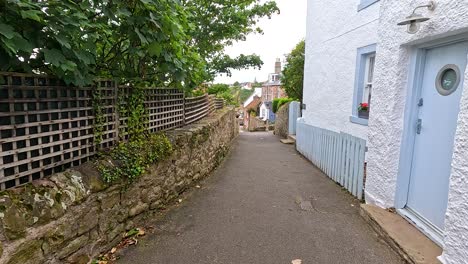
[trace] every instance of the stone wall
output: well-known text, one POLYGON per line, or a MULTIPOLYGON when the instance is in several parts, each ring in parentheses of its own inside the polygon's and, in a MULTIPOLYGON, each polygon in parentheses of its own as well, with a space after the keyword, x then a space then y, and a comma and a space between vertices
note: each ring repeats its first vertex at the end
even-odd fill
POLYGON ((279 108, 276 114, 275 128, 274 131, 275 135, 279 136, 283 138, 287 138, 288 137, 289 123, 289 107, 290 103, 287 103, 279 108))
POLYGON ((148 172, 129 185, 123 183, 108 185, 104 183, 94 165, 90 162, 18 189, 0 192, 0 263, 88 263, 93 257, 117 244, 126 230, 142 225, 147 218, 156 213, 194 183, 209 175, 223 159, 229 150, 232 141, 238 134, 238 127, 234 109, 223 109, 195 124, 167 133, 173 144, 174 152, 171 157, 149 168, 148 172))
POLYGON ((248 131, 252 132, 259 131, 263 131, 267 130, 267 122, 263 120, 258 117, 254 116, 250 116, 248 126, 248 131))

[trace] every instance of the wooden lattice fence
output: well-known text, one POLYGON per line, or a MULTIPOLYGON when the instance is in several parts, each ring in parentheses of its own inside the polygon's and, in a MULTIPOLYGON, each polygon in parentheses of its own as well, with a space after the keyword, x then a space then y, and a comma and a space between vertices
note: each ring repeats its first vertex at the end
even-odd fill
MULTIPOLYGON (((93 157, 99 148, 111 148, 120 140, 127 139, 127 127, 126 122, 128 118, 122 110, 126 108, 127 100, 133 88, 127 86, 120 86, 113 81, 103 80, 97 81, 95 87, 69 87, 59 80, 45 76, 10 73, 0 73, 0 190, 11 188, 42 178, 70 167, 79 165, 93 157), (95 141, 96 126, 97 120, 100 125, 99 132, 101 140, 95 141), (97 99, 100 107, 95 109, 97 99)), ((165 131, 195 122, 206 116, 214 110, 213 98, 207 95, 193 98, 186 98, 181 90, 170 88, 145 88, 145 106, 148 118, 147 129, 151 132, 165 131)))

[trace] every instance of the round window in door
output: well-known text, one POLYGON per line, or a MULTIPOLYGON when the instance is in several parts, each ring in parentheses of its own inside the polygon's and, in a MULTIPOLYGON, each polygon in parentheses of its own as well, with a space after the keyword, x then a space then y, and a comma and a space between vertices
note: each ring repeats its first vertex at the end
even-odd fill
POLYGON ((456 91, 460 83, 460 71, 457 65, 451 64, 447 64, 449 65, 444 66, 439 72, 436 79, 436 88, 440 95, 447 96, 451 94, 456 91))

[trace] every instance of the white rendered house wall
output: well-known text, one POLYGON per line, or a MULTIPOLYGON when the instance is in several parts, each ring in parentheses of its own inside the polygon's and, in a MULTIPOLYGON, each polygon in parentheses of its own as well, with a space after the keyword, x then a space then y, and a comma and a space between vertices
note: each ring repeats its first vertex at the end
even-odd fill
POLYGON ((260 107, 260 118, 265 121, 268 120, 269 114, 269 110, 263 102, 260 107))
MULTIPOLYGON (((381 5, 378 46, 372 102, 373 106, 369 122, 368 145, 369 145, 367 179, 366 184, 366 202, 387 208, 395 207, 403 135, 408 91, 412 86, 408 81, 411 77, 410 69, 411 56, 415 49, 414 46, 436 40, 442 40, 468 32, 468 0, 436 0, 437 7, 434 12, 421 11, 431 17, 429 21, 422 23, 420 31, 413 35, 406 33, 405 28, 396 25, 399 21, 409 15, 417 4, 425 4, 425 1, 402 0, 398 1, 382 0, 381 5)), ((468 193, 467 189, 468 175, 468 108, 468 73, 466 70, 457 128, 450 181, 448 206, 446 214, 444 241, 444 253, 442 259, 445 263, 468 263, 468 193)))
POLYGON ((355 91, 355 82, 357 55, 358 48, 377 43, 377 31, 380 3, 375 1, 364 1, 374 3, 364 9, 357 10, 361 1, 343 1, 309 0, 308 5, 305 70, 304 77, 304 102, 307 108, 303 112, 304 121, 308 124, 326 129, 345 132, 364 139, 367 139, 367 126, 350 122, 353 110, 353 98, 355 91))

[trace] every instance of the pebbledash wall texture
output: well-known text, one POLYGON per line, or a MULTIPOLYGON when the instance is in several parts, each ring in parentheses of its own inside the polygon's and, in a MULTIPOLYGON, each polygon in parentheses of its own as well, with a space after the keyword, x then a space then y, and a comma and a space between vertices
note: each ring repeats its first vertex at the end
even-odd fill
POLYGON ((358 10, 359 0, 351 1, 326 1, 308 0, 306 48, 303 103, 307 104, 302 116, 307 124, 322 128, 339 132, 342 131, 364 139, 367 139, 367 126, 349 122, 353 109, 353 102, 357 53, 358 48, 377 43, 377 30, 379 14, 379 2, 375 3, 362 10, 358 10))
MULTIPOLYGON (((410 58, 415 45, 446 39, 451 36, 466 34, 468 30, 468 0, 436 0, 437 8, 427 13, 431 18, 429 21, 422 23, 420 31, 416 35, 411 35, 405 32, 405 28, 397 26, 398 21, 409 15, 417 4, 426 3, 412 0, 393 1, 389 0, 381 0, 381 6, 376 65, 372 102, 373 106, 369 122, 369 134, 368 173, 366 185, 366 202, 388 208, 394 207, 399 169, 400 152, 404 122, 404 111, 407 101, 406 95, 410 85, 408 84, 410 63, 410 58)), ((454 148, 448 206, 446 214, 444 242, 442 261, 446 263, 468 263, 468 190, 468 70, 465 74, 464 84, 454 148)))
POLYGON ((129 185, 121 184, 108 185, 103 182, 92 162, 55 175, 22 188, 0 192, 0 263, 89 263, 92 258, 116 244, 121 240, 125 231, 142 225, 146 219, 173 200, 182 192, 207 175, 223 160, 229 149, 232 141, 239 133, 234 111, 230 109, 223 109, 195 124, 167 133, 173 144, 174 152, 171 157, 151 167, 148 172, 129 185))

